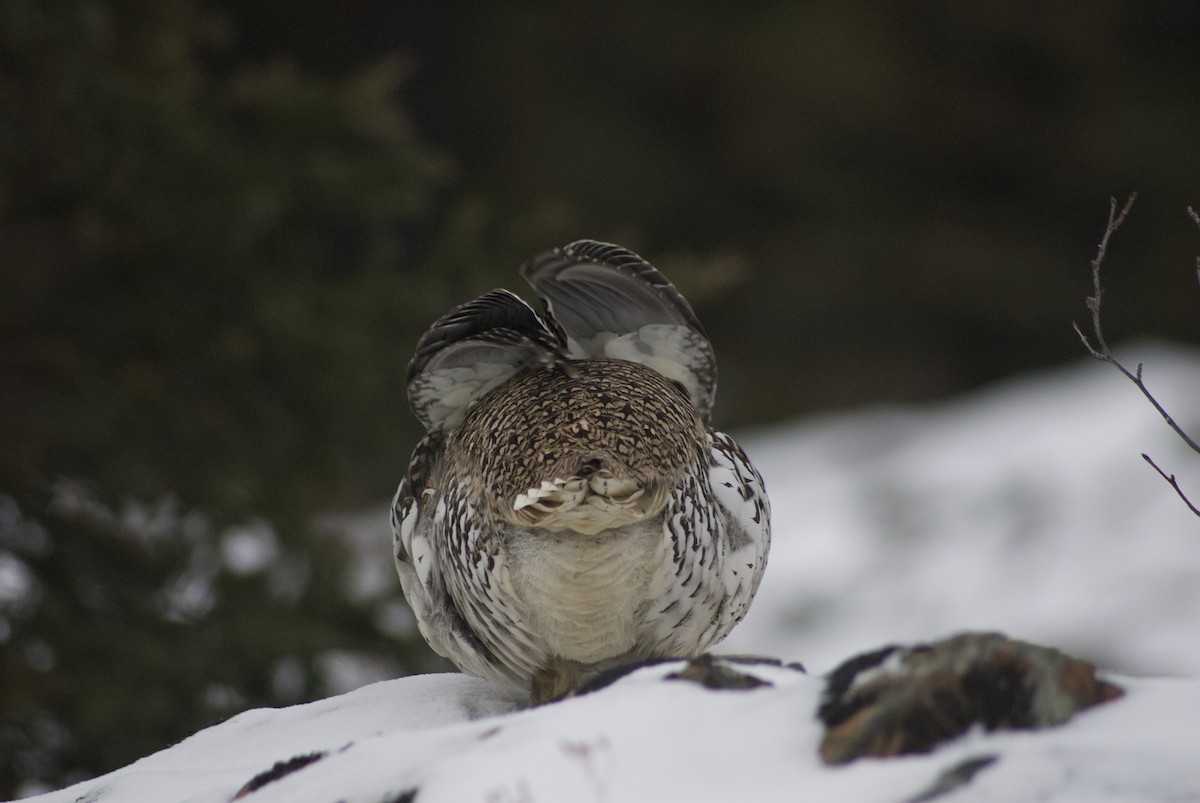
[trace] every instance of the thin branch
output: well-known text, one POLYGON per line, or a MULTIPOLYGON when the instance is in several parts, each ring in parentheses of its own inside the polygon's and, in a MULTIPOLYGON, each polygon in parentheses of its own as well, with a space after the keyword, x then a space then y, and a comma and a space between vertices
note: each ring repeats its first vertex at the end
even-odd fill
POLYGON ((1110 238, 1124 222, 1137 196, 1136 191, 1128 197, 1118 216, 1115 196, 1110 198, 1110 210, 1106 229, 1098 247, 1096 255, 1091 262, 1093 291, 1086 299, 1086 303, 1091 313, 1092 327, 1099 349, 1095 348, 1081 330, 1077 322, 1073 324, 1074 328, 1084 345, 1093 357, 1112 364, 1132 380, 1134 377, 1116 360, 1108 346, 1103 334, 1100 319, 1100 308, 1103 291, 1100 282, 1100 270, 1107 253, 1107 249, 1110 238))
MULTIPOLYGON (((1189 216, 1199 229, 1200 227, 1200 216, 1191 206, 1187 207, 1187 212, 1189 216)), ((1197 275, 1197 280, 1200 284, 1200 256, 1196 257, 1197 275)))
POLYGON ((1176 434, 1194 451, 1200 454, 1200 445, 1195 441, 1179 426, 1148 389, 1143 381, 1143 365, 1139 363, 1135 371, 1131 371, 1115 357, 1108 345, 1103 333, 1100 317, 1101 299, 1103 292, 1100 282, 1100 271, 1111 235, 1123 224, 1137 196, 1132 192, 1118 216, 1115 198, 1111 198, 1109 221, 1095 257, 1092 261, 1093 294, 1085 300, 1091 313, 1093 334, 1098 348, 1093 345, 1077 323, 1073 324, 1075 331, 1092 356, 1102 361, 1110 363, 1135 384, 1176 434))
POLYGON ((1153 459, 1143 452, 1141 457, 1160 474, 1172 487, 1187 506, 1195 515, 1200 516, 1200 510, 1188 498, 1180 487, 1174 474, 1169 475, 1155 463, 1153 459))
MULTIPOLYGON (((1136 198, 1137 193, 1131 193, 1118 214, 1116 198, 1110 198, 1110 209, 1107 226, 1092 263, 1092 294, 1086 298, 1086 302, 1091 314, 1092 332, 1095 344, 1084 333, 1078 323, 1073 323, 1074 330, 1089 353, 1095 358, 1112 365, 1134 383, 1168 425, 1193 451, 1200 454, 1200 445, 1182 429, 1148 389, 1143 380, 1143 366, 1140 362, 1132 372, 1114 356, 1104 336, 1100 316, 1101 301, 1103 290, 1100 281, 1100 270, 1107 253, 1107 249, 1110 238, 1124 222, 1136 198)), ((1200 511, 1188 498, 1179 486, 1173 474, 1169 475, 1144 453, 1143 457, 1174 489, 1196 516, 1200 516, 1200 511)), ((1189 206, 1188 213, 1196 225, 1200 227, 1200 216, 1189 206)), ((1200 281, 1200 257, 1197 261, 1197 276, 1200 281)))

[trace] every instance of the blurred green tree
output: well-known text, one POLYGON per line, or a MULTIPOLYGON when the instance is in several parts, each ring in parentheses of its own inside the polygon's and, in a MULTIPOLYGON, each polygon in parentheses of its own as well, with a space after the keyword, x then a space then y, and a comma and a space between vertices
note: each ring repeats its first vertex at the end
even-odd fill
MULTIPOLYGON (((138 493, 201 493, 234 505, 295 484, 327 500, 330 479, 359 464, 354 450, 380 435, 357 424, 381 400, 380 381, 402 398, 402 359, 379 342, 406 345, 411 334, 397 308, 422 307, 421 278, 395 270, 404 261, 407 238, 447 171, 447 163, 419 143, 393 100, 403 69, 394 59, 339 81, 307 78, 284 61, 224 76, 205 71, 205 53, 219 51, 224 35, 220 23, 192 1, 75 0, 61 3, 16 2, 4 4, 2 92, 5 120, 0 158, 0 245, 3 399, 4 470, 45 471, 125 483, 138 493)), ((388 412, 393 441, 400 441, 398 417, 388 412)))
POLYGON ((421 667, 425 652, 381 630, 370 599, 354 592, 346 547, 310 533, 315 511, 385 495, 413 440, 403 409, 403 353, 417 333, 399 309, 430 310, 424 278, 405 268, 409 238, 451 170, 448 161, 419 141, 395 101, 404 64, 389 58, 339 79, 315 78, 281 58, 253 68, 229 68, 220 58, 236 33, 213 12, 193 0, 13 0, 0 5, 0 478, 0 588, 0 775, 0 797, 31 783, 53 785, 125 764, 243 706, 288 703, 329 692, 319 666, 334 650, 372 655, 393 674, 421 667), (230 525, 254 517, 267 519, 278 568, 247 573, 220 559, 230 525))

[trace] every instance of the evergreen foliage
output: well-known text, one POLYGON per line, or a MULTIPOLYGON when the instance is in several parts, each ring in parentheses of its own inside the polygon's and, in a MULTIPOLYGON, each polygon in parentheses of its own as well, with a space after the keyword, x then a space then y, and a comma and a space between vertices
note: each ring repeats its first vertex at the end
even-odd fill
POLYGON ((284 60, 236 71, 215 66, 231 32, 209 9, 190 0, 13 0, 0 8, 0 171, 0 507, 0 711, 0 797, 31 781, 54 784, 119 766, 246 706, 287 704, 338 690, 321 682, 321 661, 336 651, 372 654, 395 674, 420 668, 425 654, 379 630, 370 601, 347 593, 346 547, 311 534, 311 517, 330 506, 380 498, 409 445, 403 410, 403 350, 416 334, 397 310, 427 309, 420 278, 396 270, 448 163, 418 141, 394 100, 402 70, 389 59, 342 79, 316 79, 284 60), (220 551, 232 524, 263 516, 280 549, 272 567, 247 574, 222 563, 220 551))

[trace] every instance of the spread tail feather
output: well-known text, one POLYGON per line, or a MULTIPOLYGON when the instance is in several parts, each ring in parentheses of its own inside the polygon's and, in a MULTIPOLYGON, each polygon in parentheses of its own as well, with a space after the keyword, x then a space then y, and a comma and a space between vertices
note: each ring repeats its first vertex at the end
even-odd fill
POLYGON ((708 337, 688 302, 664 276, 637 255, 619 246, 588 240, 582 240, 541 255, 522 266, 521 273, 544 301, 549 316, 564 330, 572 356, 580 358, 613 358, 642 363, 683 386, 703 419, 709 421, 716 389, 716 360, 708 337))

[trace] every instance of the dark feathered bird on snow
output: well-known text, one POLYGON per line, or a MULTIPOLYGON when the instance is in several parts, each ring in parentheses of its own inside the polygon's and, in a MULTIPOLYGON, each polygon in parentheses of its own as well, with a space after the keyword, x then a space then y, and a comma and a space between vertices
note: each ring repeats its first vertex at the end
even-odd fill
POLYGON ((725 637, 747 612, 765 568, 770 539, 768 502, 761 478, 735 440, 708 427, 717 383, 712 346, 689 304, 666 278, 630 250, 594 241, 580 241, 537 257, 520 269, 546 306, 541 316, 515 294, 499 288, 450 311, 420 339, 408 373, 409 402, 429 432, 418 445, 393 503, 394 555, 403 590, 429 646, 469 674, 529 690, 534 704, 568 693, 592 674, 629 661, 694 657, 725 637))

